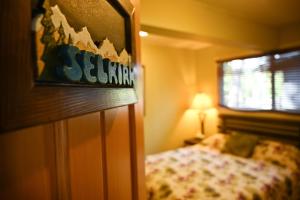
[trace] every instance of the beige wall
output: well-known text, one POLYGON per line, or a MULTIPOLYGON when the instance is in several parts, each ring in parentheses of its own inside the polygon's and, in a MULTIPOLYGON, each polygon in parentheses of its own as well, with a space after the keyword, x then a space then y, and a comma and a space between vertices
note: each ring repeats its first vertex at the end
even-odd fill
POLYGON ((178 147, 183 144, 183 139, 194 136, 197 127, 193 120, 197 120, 195 113, 191 112, 188 110, 192 97, 197 89, 196 78, 196 66, 197 68, 196 52, 194 51, 154 45, 148 43, 144 41, 142 43, 142 62, 145 68, 145 124, 145 149, 147 154, 154 153, 164 150, 178 147))

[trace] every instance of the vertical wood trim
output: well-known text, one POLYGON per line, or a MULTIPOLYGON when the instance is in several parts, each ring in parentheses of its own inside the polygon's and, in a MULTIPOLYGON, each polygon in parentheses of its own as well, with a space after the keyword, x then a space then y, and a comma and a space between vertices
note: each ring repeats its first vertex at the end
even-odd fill
POLYGON ((61 120, 63 121, 58 121, 53 123, 54 129, 55 154, 56 169, 57 191, 57 199, 60 200, 69 200, 71 199, 70 186, 70 175, 68 147, 68 134, 67 125, 65 120, 61 120))
POLYGON ((217 92, 218 90, 217 97, 218 105, 221 106, 219 105, 223 105, 223 93, 222 89, 223 83, 223 70, 222 65, 221 63, 217 63, 217 92))
MULTIPOLYGON (((141 88, 137 88, 137 93, 139 97, 139 102, 136 104, 132 104, 128 106, 129 112, 129 125, 130 143, 131 165, 132 193, 133 200, 146 200, 145 172, 144 138, 143 129, 143 115, 144 113, 143 108, 145 104, 143 91, 141 92, 141 88)), ((141 50, 140 45, 141 43, 139 35, 140 27, 140 0, 131 0, 135 8, 135 11, 133 15, 132 26, 133 29, 132 34, 134 46, 133 51, 134 49, 135 60, 136 66, 139 72, 143 71, 141 64, 141 50)), ((139 86, 145 84, 144 77, 140 73, 137 81, 139 86)), ((145 74, 145 68, 144 70, 144 76, 145 74)))
POLYGON ((136 130, 135 115, 135 111, 134 106, 128 106, 129 111, 128 113, 129 121, 130 149, 131 166, 131 170, 132 196, 132 200, 138 200, 138 190, 139 192, 138 183, 138 177, 137 160, 137 155, 136 136, 136 130))
POLYGON ((108 186, 107 169, 107 160, 106 143, 106 139, 105 122, 105 111, 100 111, 100 120, 101 138, 101 143, 102 141, 101 150, 102 155, 103 179, 103 198, 104 200, 108 200, 108 186))
POLYGON ((146 199, 145 176, 144 153, 144 147, 143 128, 141 120, 143 119, 142 117, 142 113, 135 107, 139 105, 137 104, 135 105, 133 104, 128 106, 129 112, 129 117, 130 145, 131 163, 132 197, 133 200, 142 200, 146 199))

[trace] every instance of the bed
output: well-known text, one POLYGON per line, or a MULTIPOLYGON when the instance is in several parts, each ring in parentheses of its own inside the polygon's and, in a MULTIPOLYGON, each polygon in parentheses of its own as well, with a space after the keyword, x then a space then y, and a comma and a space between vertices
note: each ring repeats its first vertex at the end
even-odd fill
MULTIPOLYGON (((253 130, 256 125, 246 125, 252 120, 241 118, 222 116, 222 122, 219 129, 227 132, 231 131, 232 135, 243 138, 238 140, 237 147, 233 149, 240 155, 232 154, 232 152, 224 151, 224 146, 228 145, 230 136, 227 134, 216 134, 206 139, 199 144, 165 152, 154 155, 150 155, 146 157, 146 178, 147 196, 148 200, 189 200, 208 200, 212 199, 223 200, 244 200, 248 199, 259 200, 267 199, 274 200, 300 200, 300 151, 295 145, 299 140, 299 136, 293 132, 299 132, 299 123, 291 123, 298 128, 291 131, 291 124, 288 124, 290 132, 288 137, 279 137, 280 134, 288 134, 281 130, 279 134, 277 127, 275 135, 272 130, 257 131, 253 130), (243 140, 248 144, 253 143, 251 152, 239 149, 239 145, 243 146, 243 140), (287 139, 294 144, 288 144, 277 139, 287 139), (246 128, 243 133, 232 133, 237 130, 241 131, 240 127, 246 128), (253 135, 260 135, 254 138, 253 135), (252 130, 252 135, 248 136, 252 130), (230 120, 234 120, 233 124, 230 120), (243 125, 238 121, 242 121, 243 125), (256 142, 249 142, 251 140, 256 142)), ((265 121, 261 119, 258 127, 265 126, 271 127, 265 121)), ((283 127, 287 124, 283 122, 283 127)), ((274 121, 270 121, 273 125, 274 121)), ((280 124, 275 122, 277 126, 280 124)), ((231 141, 237 140, 236 138, 231 141)))

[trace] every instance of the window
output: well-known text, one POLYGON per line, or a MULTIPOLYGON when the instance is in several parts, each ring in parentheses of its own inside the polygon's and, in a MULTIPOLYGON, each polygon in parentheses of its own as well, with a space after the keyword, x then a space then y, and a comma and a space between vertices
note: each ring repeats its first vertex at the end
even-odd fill
POLYGON ((230 108, 240 110, 256 110, 268 111, 266 110, 300 113, 300 50, 298 51, 292 51, 283 53, 263 55, 258 57, 231 60, 220 63, 220 75, 219 79, 220 89, 220 101, 221 105, 230 108))

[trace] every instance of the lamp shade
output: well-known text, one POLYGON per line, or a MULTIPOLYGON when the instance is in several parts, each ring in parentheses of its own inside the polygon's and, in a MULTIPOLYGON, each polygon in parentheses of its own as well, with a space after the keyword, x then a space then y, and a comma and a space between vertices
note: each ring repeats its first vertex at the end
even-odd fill
POLYGON ((196 109, 200 111, 204 111, 212 107, 212 103, 211 99, 207 94, 203 93, 197 93, 194 98, 191 106, 191 109, 196 109))

